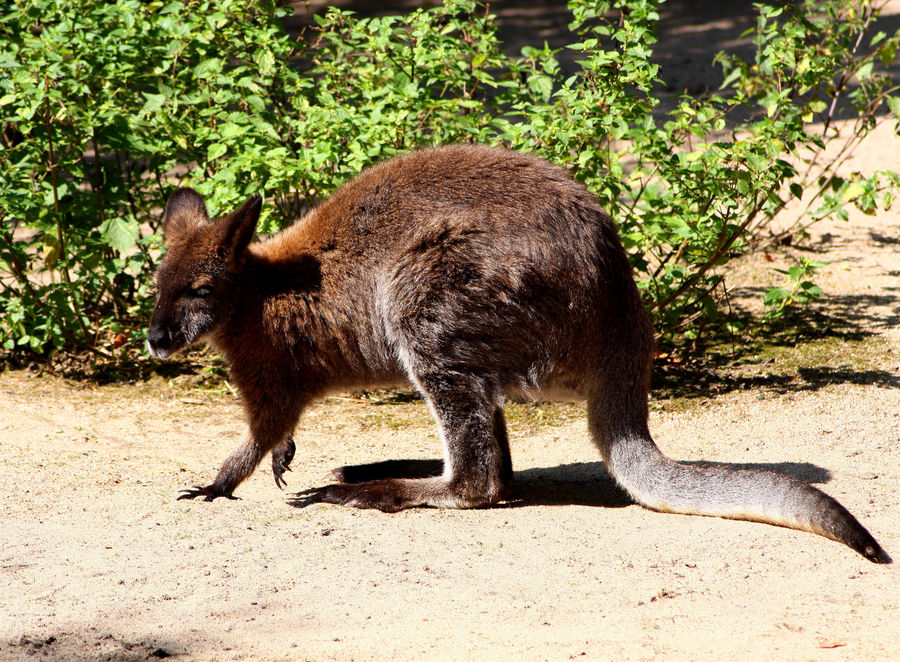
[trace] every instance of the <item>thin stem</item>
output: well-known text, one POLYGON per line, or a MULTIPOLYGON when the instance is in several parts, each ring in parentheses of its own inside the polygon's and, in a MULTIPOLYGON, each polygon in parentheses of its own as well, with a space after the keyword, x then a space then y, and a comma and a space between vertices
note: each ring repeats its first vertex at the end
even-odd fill
POLYGON ((92 129, 91 142, 94 153, 94 163, 95 175, 94 190, 97 198, 98 218, 101 225, 104 223, 104 206, 102 190, 103 183, 102 178, 102 172, 100 164, 100 152, 97 137, 96 128, 92 129))
MULTIPOLYGON (((58 190, 58 180, 56 170, 57 166, 53 143, 53 132, 52 119, 49 106, 49 97, 45 95, 45 110, 44 121, 47 134, 49 166, 54 204, 55 219, 59 256, 57 262, 60 266, 59 270, 66 285, 77 323, 82 333, 82 337, 86 339, 89 335, 83 319, 82 309, 74 290, 67 264, 68 260, 60 210, 58 190)), ((45 94, 49 92, 49 76, 45 75, 45 94)))
MULTIPOLYGON (((70 284, 71 280, 65 258, 66 254, 65 237, 61 220, 58 191, 58 181, 56 169, 56 161, 54 149, 51 116, 49 105, 49 99, 45 96, 45 110, 44 121, 48 145, 48 168, 50 172, 52 192, 54 204, 54 214, 57 243, 59 254, 58 264, 64 282, 70 284)), ((45 94, 49 89, 49 78, 45 75, 45 94)))

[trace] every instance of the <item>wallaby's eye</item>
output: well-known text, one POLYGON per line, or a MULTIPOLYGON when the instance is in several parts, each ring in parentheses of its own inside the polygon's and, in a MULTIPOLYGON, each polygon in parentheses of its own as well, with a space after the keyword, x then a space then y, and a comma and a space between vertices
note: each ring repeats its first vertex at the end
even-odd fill
POLYGON ((192 294, 198 298, 206 299, 210 294, 213 288, 207 286, 201 286, 192 290, 192 294))

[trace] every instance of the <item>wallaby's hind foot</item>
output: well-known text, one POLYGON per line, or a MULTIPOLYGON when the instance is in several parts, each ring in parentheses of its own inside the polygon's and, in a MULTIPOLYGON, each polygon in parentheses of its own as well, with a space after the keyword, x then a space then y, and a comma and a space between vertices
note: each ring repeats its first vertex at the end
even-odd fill
MULTIPOLYGON (((442 422, 441 429, 452 469, 448 472, 444 460, 392 460, 375 463, 338 467, 331 472, 339 483, 309 490, 300 494, 294 503, 301 506, 321 502, 392 512, 415 506, 427 506, 451 508, 476 508, 492 505, 507 497, 512 470, 506 427, 502 409, 498 406, 490 407, 480 415, 454 417, 450 412, 455 412, 460 404, 451 398, 447 404, 433 406, 436 417, 442 422), (468 444, 478 439, 484 455, 472 457, 468 452, 468 444), (447 417, 465 422, 463 426, 447 424, 447 417)), ((478 411, 476 402, 469 411, 478 411)))
POLYGON ((498 502, 507 495, 504 487, 488 493, 471 492, 441 476, 424 478, 392 478, 356 483, 333 484, 299 493, 293 504, 301 507, 318 502, 329 503, 365 509, 375 509, 385 512, 394 512, 411 507, 424 506, 467 509, 488 506, 498 502))
POLYGON ((346 484, 360 483, 395 478, 427 478, 440 476, 445 468, 442 460, 414 459, 406 459, 404 460, 391 460, 368 464, 342 466, 332 470, 332 474, 338 482, 346 484))

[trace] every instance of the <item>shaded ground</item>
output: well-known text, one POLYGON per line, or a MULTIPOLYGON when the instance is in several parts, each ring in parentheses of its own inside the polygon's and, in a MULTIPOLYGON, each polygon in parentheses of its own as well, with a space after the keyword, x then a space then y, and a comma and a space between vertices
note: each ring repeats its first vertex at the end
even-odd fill
MULTIPOLYGON (((421 402, 385 395, 334 397, 310 410, 297 432, 298 448, 287 492, 278 492, 268 471, 260 470, 239 491, 240 501, 176 502, 177 489, 209 481, 242 434, 241 412, 228 389, 204 390, 190 374, 138 384, 99 386, 11 371, 0 377, 0 660, 348 660, 435 659, 446 660, 689 659, 891 660, 900 658, 900 563, 879 567, 824 538, 765 525, 653 513, 630 504, 612 484, 589 441, 581 408, 569 405, 511 405, 508 411, 516 476, 515 498, 505 507, 471 511, 420 509, 391 515, 318 504, 301 509, 291 505, 295 493, 326 483, 332 466, 404 457, 437 457, 437 435, 421 402)), ((784 471, 818 484, 852 510, 895 558, 900 558, 900 278, 900 213, 896 211, 816 228, 807 246, 828 264, 818 282, 830 296, 793 321, 801 333, 784 333, 757 352, 734 347, 735 361, 698 370, 662 370, 650 426, 666 453, 685 460, 734 461, 784 471)), ((851 168, 897 167, 900 140, 885 130, 868 142, 851 168)), ((736 266, 734 280, 762 286, 759 275, 783 258, 776 253, 772 264, 760 256, 736 266)), ((759 291, 738 288, 735 303, 754 312, 759 291)))

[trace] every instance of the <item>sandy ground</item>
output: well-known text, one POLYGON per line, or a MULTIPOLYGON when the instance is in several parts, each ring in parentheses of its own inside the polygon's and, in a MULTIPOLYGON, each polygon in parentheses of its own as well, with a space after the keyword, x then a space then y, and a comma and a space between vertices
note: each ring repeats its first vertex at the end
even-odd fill
MULTIPOLYGON (((229 391, 192 388, 190 376, 131 385, 95 386, 21 372, 0 374, 0 659, 219 660, 562 659, 756 659, 887 660, 900 658, 900 564, 876 567, 839 544, 812 535, 759 524, 653 513, 627 503, 611 484, 589 440, 580 407, 561 405, 516 405, 509 408, 517 498, 502 508, 460 512, 421 509, 391 515, 318 504, 299 509, 291 504, 293 492, 326 483, 332 466, 401 457, 438 457, 438 440, 423 404, 384 397, 334 397, 311 410, 297 431, 298 449, 287 493, 278 492, 267 469, 258 471, 239 491, 241 501, 175 502, 177 489, 210 480, 243 431, 239 407, 229 391)), ((675 458, 744 462, 791 472, 817 483, 848 506, 895 556, 900 556, 900 338, 898 323, 900 216, 896 211, 819 228, 810 243, 819 259, 831 261, 819 280, 831 297, 811 309, 830 320, 829 333, 796 347, 772 346, 745 363, 711 372, 714 398, 706 385, 681 384, 655 407, 651 426, 660 445, 675 458)), ((885 131, 864 158, 896 154, 900 144, 885 131)), ((758 258, 743 267, 757 272, 766 265, 758 258)))
MULTIPOLYGON (((471 511, 414 510, 392 515, 317 504, 302 508, 291 503, 296 491, 325 484, 333 466, 404 457, 437 457, 440 447, 423 404, 385 396, 332 398, 308 412, 297 431, 298 449, 286 493, 278 492, 266 467, 239 489, 240 501, 174 501, 179 488, 207 483, 243 433, 240 408, 228 389, 203 389, 190 376, 137 384, 99 386, 21 372, 5 372, 0 384, 0 659, 95 660, 365 660, 420 659, 456 660, 685 659, 900 660, 900 563, 877 567, 839 544, 808 534, 760 524, 654 513, 630 504, 612 485, 588 438, 582 410, 570 405, 513 405, 508 412, 516 473, 515 499, 502 507, 471 511)), ((839 499, 900 559, 900 215, 895 211, 817 227, 807 245, 811 255, 829 262, 818 281, 830 296, 812 307, 808 315, 829 321, 820 337, 794 347, 773 345, 739 364, 711 370, 705 383, 672 385, 658 393, 650 425, 660 446, 674 458, 746 463, 801 475, 839 499)), ((888 127, 868 142, 851 168, 897 167, 900 142, 888 127)), ((769 264, 761 255, 736 269, 757 274, 769 264)))

